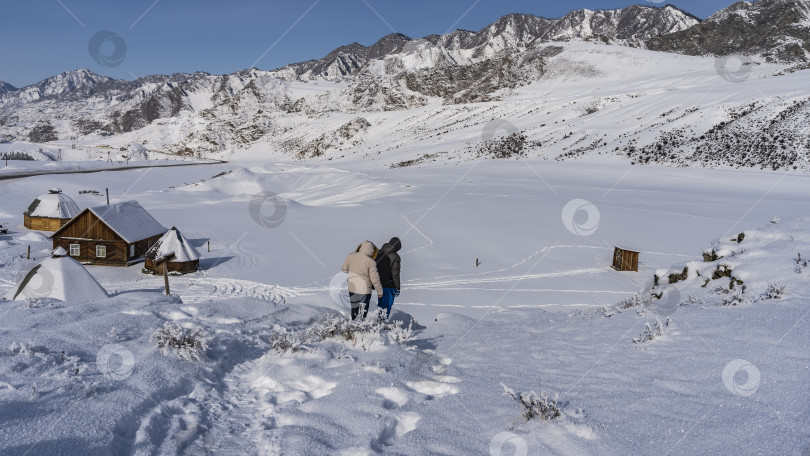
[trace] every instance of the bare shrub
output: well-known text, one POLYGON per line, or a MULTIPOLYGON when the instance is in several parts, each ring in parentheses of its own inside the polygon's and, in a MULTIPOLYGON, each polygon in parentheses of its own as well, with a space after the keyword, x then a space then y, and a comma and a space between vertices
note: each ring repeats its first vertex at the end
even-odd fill
POLYGON ((522 407, 521 415, 526 422, 536 419, 545 421, 557 419, 561 417, 562 413, 558 405, 558 395, 556 394, 551 398, 548 392, 541 390, 539 394, 533 391, 518 394, 512 389, 501 383, 504 390, 504 394, 510 396, 519 403, 522 407))
POLYGON ((671 321, 668 317, 663 324, 657 317, 654 322, 646 324, 644 331, 637 338, 633 338, 633 342, 638 344, 648 342, 654 340, 659 337, 664 335, 671 322, 671 321))
POLYGON ((761 299, 780 299, 784 295, 786 288, 786 284, 779 282, 770 282, 767 287, 761 299))
POLYGON ((150 339, 160 350, 163 355, 171 353, 183 359, 191 361, 200 361, 208 347, 206 339, 207 335, 203 329, 195 327, 189 328, 184 328, 178 324, 167 322, 164 326, 153 333, 150 339))

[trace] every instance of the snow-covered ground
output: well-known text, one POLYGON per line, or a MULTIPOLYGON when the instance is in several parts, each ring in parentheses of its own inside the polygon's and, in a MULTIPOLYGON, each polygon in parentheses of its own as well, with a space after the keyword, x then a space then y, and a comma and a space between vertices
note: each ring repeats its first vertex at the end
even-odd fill
POLYGON ((807 192, 810 177, 798 174, 628 166, 619 164, 507 160, 381 170, 358 161, 323 165, 243 160, 225 164, 42 176, 0 182, 0 222, 11 230, 0 238, 2 295, 51 250, 49 240, 22 227, 22 213, 35 196, 57 185, 82 208, 102 204, 107 187, 113 202, 135 199, 166 227, 176 226, 201 254, 201 272, 171 278, 172 296, 162 296, 163 278, 142 274, 140 265, 124 268, 87 267, 112 297, 100 302, 0 301, 0 453, 7 454, 591 454, 804 454, 810 450, 810 355, 806 323, 809 288, 803 259, 810 246, 807 192), (394 235, 402 238, 403 286, 391 317, 398 325, 345 327, 346 308, 329 284, 340 286, 339 264, 365 238, 380 245, 394 235), (518 393, 543 390, 559 396, 560 417, 549 421, 521 419, 522 405, 504 393, 504 386, 518 393), (207 349, 159 349, 156 330, 168 336, 201 328, 207 349), (639 272, 618 272, 609 268, 615 244, 641 252, 639 272), (636 301, 626 299, 647 288, 656 273, 660 285, 636 301), (719 259, 704 263, 703 250, 713 247, 719 259))

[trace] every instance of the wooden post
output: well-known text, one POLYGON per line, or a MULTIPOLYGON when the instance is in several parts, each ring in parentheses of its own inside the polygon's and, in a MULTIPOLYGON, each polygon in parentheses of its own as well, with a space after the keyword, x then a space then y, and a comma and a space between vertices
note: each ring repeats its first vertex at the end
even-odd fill
POLYGON ((210 251, 210 241, 209 239, 207 243, 208 251, 209 253, 210 251))
POLYGON ((482 263, 480 263, 478 258, 476 258, 476 267, 480 267, 478 266, 482 263))
POLYGON ((168 271, 167 263, 169 262, 164 262, 163 267, 163 272, 165 289, 165 293, 166 295, 170 295, 169 281, 168 278, 168 271))
POLYGON ((108 206, 109 204, 109 189, 107 188, 105 188, 106 194, 106 200, 108 206))
POLYGON ((31 247, 32 246, 28 245, 27 252, 27 259, 30 259, 30 255, 31 247))
POLYGON ((175 258, 175 254, 172 252, 163 257, 155 260, 155 269, 163 265, 163 271, 165 290, 165 294, 168 295, 170 294, 170 291, 168 275, 168 264, 170 260, 175 258))

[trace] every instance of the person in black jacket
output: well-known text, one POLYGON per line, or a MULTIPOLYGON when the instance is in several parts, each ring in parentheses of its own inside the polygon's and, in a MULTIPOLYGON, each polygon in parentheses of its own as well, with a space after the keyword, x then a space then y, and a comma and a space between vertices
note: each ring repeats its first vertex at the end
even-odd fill
POLYGON ((394 300, 400 293, 400 266, 401 260, 398 252, 401 248, 400 238, 392 237, 390 241, 382 246, 376 258, 377 268, 383 288, 383 294, 378 299, 378 307, 386 311, 386 320, 390 315, 394 300))

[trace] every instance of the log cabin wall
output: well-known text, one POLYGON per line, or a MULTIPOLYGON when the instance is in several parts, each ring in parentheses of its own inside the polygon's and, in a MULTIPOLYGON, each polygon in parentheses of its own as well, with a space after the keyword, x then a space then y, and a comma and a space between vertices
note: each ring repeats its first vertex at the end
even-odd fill
POLYGON ((79 244, 80 250, 79 256, 70 256, 83 263, 89 263, 102 265, 127 266, 127 259, 128 245, 122 241, 75 240, 62 238, 53 239, 53 248, 62 247, 70 255, 70 244, 79 244), (96 256, 96 245, 106 245, 106 256, 102 258, 96 256))
POLYGON ((124 241, 120 237, 94 214, 89 211, 84 211, 82 214, 78 215, 66 229, 60 233, 59 237, 64 238, 83 239, 88 240, 92 239, 124 241))
POLYGON ((27 215, 24 215, 24 225, 27 229, 42 231, 56 231, 69 221, 71 219, 61 219, 37 217, 31 217, 27 215))

